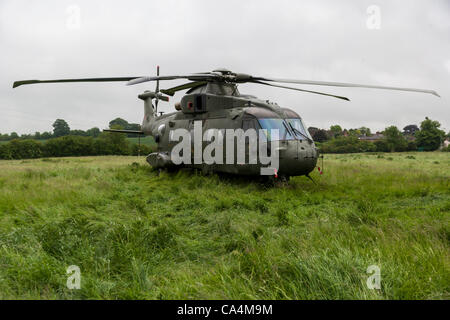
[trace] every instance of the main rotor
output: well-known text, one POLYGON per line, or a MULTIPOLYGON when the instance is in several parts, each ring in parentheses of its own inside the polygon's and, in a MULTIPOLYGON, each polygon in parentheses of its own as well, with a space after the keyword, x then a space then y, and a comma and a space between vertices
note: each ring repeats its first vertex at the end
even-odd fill
POLYGON ((440 97, 435 91, 431 90, 410 88, 383 86, 348 83, 321 81, 273 78, 269 77, 254 76, 249 74, 241 73, 236 73, 230 70, 223 68, 219 68, 209 72, 204 72, 188 74, 163 76, 159 75, 159 66, 157 66, 157 76, 112 77, 110 78, 93 78, 71 79, 47 80, 26 80, 14 82, 13 88, 26 84, 43 83, 82 82, 98 82, 121 81, 126 81, 129 86, 151 81, 156 81, 156 89, 154 93, 155 104, 157 105, 162 96, 161 93, 172 96, 178 91, 189 89, 193 89, 211 83, 237 84, 246 83, 253 83, 268 86, 327 96, 349 101, 347 97, 315 91, 281 85, 276 83, 283 83, 307 85, 358 88, 363 88, 382 89, 404 91, 426 93, 440 97), (159 90, 159 81, 177 80, 178 79, 185 79, 190 81, 190 82, 167 89, 159 90))

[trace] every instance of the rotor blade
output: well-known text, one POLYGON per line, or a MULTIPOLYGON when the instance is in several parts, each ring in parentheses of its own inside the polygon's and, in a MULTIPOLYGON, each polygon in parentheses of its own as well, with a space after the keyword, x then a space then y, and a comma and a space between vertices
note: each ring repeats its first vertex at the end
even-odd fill
POLYGON ((407 91, 427 93, 440 97, 435 91, 431 90, 410 88, 390 87, 386 86, 366 85, 362 84, 344 83, 334 82, 316 81, 306 80, 284 79, 269 78, 259 77, 252 77, 253 80, 258 80, 275 82, 286 83, 304 84, 311 85, 331 86, 344 87, 357 87, 364 88, 385 89, 392 90, 407 91))
POLYGON ((251 81, 251 83, 256 83, 270 86, 288 89, 295 90, 303 92, 312 93, 327 96, 333 97, 344 100, 349 101, 351 100, 348 98, 347 97, 334 95, 320 92, 307 90, 296 88, 278 85, 272 84, 267 83, 259 81, 251 81))
POLYGON ((144 135, 144 132, 139 130, 126 130, 110 129, 103 129, 104 132, 119 133, 136 134, 144 135))
POLYGON ((193 81, 195 82, 191 82, 181 85, 167 89, 162 89, 161 92, 167 95, 173 96, 177 91, 194 88, 207 84, 207 81, 193 81))
POLYGON ((167 80, 186 79, 194 81, 205 81, 218 79, 223 77, 222 76, 215 74, 209 73, 207 74, 194 74, 184 75, 166 76, 146 77, 142 77, 130 80, 127 84, 128 85, 133 85, 141 83, 150 81, 163 80, 167 80))
POLYGON ((135 76, 133 77, 121 77, 99 78, 88 78, 70 79, 66 79, 44 80, 23 80, 14 82, 13 87, 14 88, 23 85, 39 83, 53 83, 74 82, 102 82, 123 81, 129 81, 133 79, 140 78, 139 76, 135 76))
MULTIPOLYGON (((158 93, 159 91, 159 80, 157 80, 156 83, 156 88, 155 92, 158 93)), ((159 64, 157 67, 157 75, 159 78, 159 64)))

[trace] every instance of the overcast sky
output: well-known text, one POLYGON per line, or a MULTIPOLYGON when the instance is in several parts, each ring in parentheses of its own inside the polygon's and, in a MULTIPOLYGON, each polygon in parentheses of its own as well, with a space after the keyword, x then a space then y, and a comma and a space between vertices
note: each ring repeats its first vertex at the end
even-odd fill
MULTIPOLYGON (((0 0, 0 132, 31 133, 35 131, 51 131, 53 121, 58 118, 66 119, 72 129, 106 128, 111 119, 121 117, 131 122, 142 122, 143 106, 137 95, 147 89, 155 89, 152 82, 129 87, 120 82, 110 83, 35 84, 12 89, 12 81, 26 79, 54 79, 72 77, 129 76, 154 75, 156 65, 161 65, 161 75, 209 71, 221 67, 253 75, 421 88, 437 90, 441 98, 426 94, 368 89, 302 86, 297 87, 348 96, 352 102, 288 90, 251 85, 240 85, 240 91, 277 102, 280 106, 292 108, 302 116, 308 126, 327 128, 334 123, 346 128, 366 126, 375 131, 392 124, 402 128, 408 124, 419 124, 426 116, 439 121, 447 133, 450 128, 450 1, 360 1, 263 1, 259 0, 217 1, 183 0, 147 1, 50 1, 0 0)), ((162 111, 174 111, 173 103, 181 99, 183 93, 178 92, 169 104, 162 102, 162 111)), ((162 87, 170 87, 181 82, 164 82, 162 87)))

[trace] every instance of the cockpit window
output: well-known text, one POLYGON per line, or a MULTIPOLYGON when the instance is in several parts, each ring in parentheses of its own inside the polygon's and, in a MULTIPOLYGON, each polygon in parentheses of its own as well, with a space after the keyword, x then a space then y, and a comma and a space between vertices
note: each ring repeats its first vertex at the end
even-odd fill
POLYGON ((271 136, 270 131, 273 129, 278 129, 279 135, 279 140, 293 140, 294 138, 292 134, 290 129, 288 129, 287 125, 284 119, 274 118, 260 118, 262 119, 258 119, 259 124, 260 124, 262 129, 267 129, 267 133, 269 141, 271 141, 275 139, 275 137, 271 136))
POLYGON ((305 136, 312 140, 312 138, 307 129, 306 131, 306 127, 300 118, 289 118, 291 119, 287 119, 288 123, 296 130, 293 130, 298 137, 298 138, 303 139, 305 139, 305 136), (297 129, 300 133, 296 132, 297 129))

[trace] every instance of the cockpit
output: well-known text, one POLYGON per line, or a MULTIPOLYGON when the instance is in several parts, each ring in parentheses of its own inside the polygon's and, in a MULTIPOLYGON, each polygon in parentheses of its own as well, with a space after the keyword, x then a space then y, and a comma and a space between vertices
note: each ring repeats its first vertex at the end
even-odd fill
POLYGON ((276 129, 278 130, 278 140, 307 140, 312 142, 313 140, 301 118, 293 112, 286 112, 287 118, 283 119, 273 112, 259 108, 250 108, 251 110, 248 109, 242 123, 242 128, 245 130, 252 128, 256 130, 263 129, 267 129, 267 137, 269 141, 273 141, 275 137, 270 135, 271 130, 276 129))

